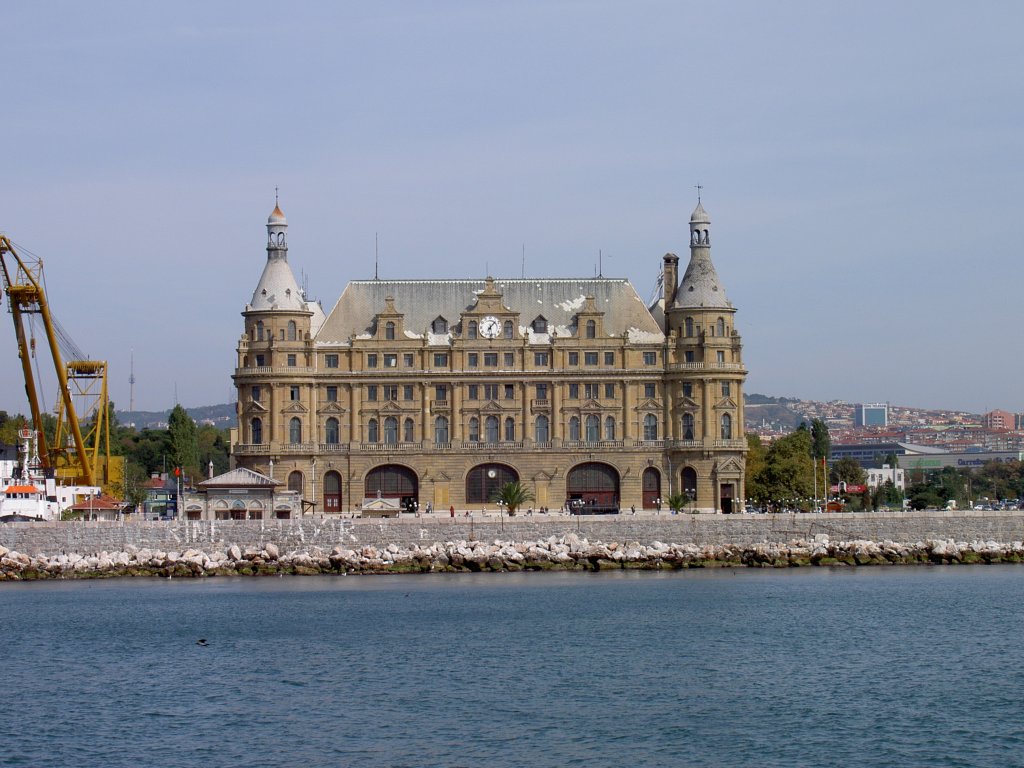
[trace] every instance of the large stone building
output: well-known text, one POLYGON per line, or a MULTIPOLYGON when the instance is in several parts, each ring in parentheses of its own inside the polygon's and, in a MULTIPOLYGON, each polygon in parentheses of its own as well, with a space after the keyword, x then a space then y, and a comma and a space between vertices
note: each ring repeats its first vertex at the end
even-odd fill
POLYGON ((531 490, 534 508, 583 504, 589 510, 664 507, 669 494, 687 493, 696 512, 737 511, 744 504, 743 349, 734 324, 735 309, 726 297, 710 256, 710 220, 700 203, 690 219, 690 261, 680 281, 678 256, 663 256, 663 298, 648 308, 627 280, 606 278, 546 279, 367 280, 350 282, 329 314, 304 296, 288 263, 287 222, 278 206, 268 220, 267 262, 251 301, 243 311, 245 327, 237 348, 238 429, 233 440, 234 464, 277 478, 301 494, 306 514, 349 515, 382 499, 438 511, 490 508, 496 487, 517 479, 531 490))

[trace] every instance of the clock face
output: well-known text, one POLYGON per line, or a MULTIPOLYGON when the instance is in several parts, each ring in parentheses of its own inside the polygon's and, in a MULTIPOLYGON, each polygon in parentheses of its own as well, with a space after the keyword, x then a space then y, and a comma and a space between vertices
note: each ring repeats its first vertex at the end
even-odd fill
POLYGON ((480 334, 483 337, 492 339, 497 337, 500 333, 501 327, 500 321, 495 316, 486 316, 481 320, 479 328, 480 334))

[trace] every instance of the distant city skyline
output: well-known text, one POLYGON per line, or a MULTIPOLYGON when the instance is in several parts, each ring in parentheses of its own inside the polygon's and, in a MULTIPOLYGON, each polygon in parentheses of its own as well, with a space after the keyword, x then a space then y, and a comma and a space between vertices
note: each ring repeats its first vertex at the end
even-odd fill
MULTIPOLYGON (((799 3, 527 2, 491 7, 468 2, 348 4, 201 4, 132 7, 103 2, 11 6, 5 15, 8 116, 0 127, 7 152, 0 196, 0 232, 45 259, 48 296, 55 314, 89 356, 109 361, 111 400, 128 408, 130 361, 134 353, 136 410, 228 402, 242 315, 265 263, 265 228, 277 188, 290 225, 290 261, 328 313, 349 280, 374 277, 376 238, 381 278, 584 277, 627 277, 647 300, 666 251, 687 257, 687 222, 699 185, 715 229, 714 258, 743 338, 748 391, 828 401, 879 402, 971 411, 1024 411, 1024 365, 1012 337, 1021 232, 1023 87, 1019 79, 1024 57, 1016 38, 1024 10, 1015 4, 874 3, 840 6, 799 3)), ((0 322, 0 410, 27 412, 10 318, 0 322)))

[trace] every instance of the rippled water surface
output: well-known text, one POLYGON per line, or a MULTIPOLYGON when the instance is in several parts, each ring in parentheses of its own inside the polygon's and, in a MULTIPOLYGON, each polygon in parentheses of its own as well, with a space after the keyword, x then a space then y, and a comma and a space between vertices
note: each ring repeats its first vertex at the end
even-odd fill
POLYGON ((103 581, 0 584, 0 629, 5 715, 0 721, 0 765, 151 766, 462 766, 859 765, 1003 766, 1024 764, 1024 610, 1024 568, 992 566, 597 574, 499 574, 442 576, 103 581))

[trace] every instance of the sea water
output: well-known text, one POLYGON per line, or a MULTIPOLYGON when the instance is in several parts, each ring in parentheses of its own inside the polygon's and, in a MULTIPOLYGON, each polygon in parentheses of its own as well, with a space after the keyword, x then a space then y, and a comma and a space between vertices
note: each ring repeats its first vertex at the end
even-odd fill
POLYGON ((1024 569, 1018 566, 768 570, 733 569, 660 573, 547 573, 362 577, 214 578, 15 583, 0 584, 0 629, 4 715, 0 720, 0 766, 469 766, 858 765, 1003 766, 1024 764, 1024 609, 1024 569))

